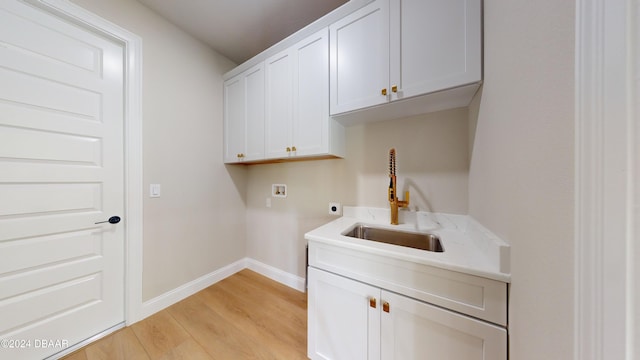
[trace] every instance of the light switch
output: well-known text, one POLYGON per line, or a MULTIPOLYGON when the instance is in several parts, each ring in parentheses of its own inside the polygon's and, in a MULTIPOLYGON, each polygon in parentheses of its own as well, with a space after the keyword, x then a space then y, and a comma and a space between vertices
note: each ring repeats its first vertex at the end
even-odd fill
POLYGON ((160 197, 161 193, 161 185, 159 184, 150 184, 150 192, 149 196, 153 198, 154 197, 160 197))

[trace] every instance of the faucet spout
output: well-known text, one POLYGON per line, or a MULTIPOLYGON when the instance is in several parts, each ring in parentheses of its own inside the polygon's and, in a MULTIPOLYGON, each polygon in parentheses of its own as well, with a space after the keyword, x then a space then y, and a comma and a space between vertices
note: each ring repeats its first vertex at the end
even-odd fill
POLYGON ((396 152, 393 147, 389 152, 389 172, 390 182, 388 192, 388 198, 390 205, 390 211, 391 215, 390 222, 393 225, 398 225, 398 209, 402 207, 409 207, 409 191, 405 191, 405 200, 399 200, 397 196, 397 190, 396 167, 396 152))

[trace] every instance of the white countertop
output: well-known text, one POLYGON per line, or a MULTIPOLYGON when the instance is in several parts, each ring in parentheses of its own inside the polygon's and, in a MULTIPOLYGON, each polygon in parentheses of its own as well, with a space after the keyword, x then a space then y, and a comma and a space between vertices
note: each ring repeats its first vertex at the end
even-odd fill
POLYGON ((399 225, 389 225, 390 213, 389 209, 345 206, 343 210, 344 216, 317 228, 305 234, 305 239, 359 250, 423 264, 510 283, 510 248, 508 244, 489 231, 469 216, 400 210, 399 225), (358 223, 373 225, 377 227, 410 232, 428 232, 439 235, 444 252, 433 252, 349 237, 341 235, 358 223))

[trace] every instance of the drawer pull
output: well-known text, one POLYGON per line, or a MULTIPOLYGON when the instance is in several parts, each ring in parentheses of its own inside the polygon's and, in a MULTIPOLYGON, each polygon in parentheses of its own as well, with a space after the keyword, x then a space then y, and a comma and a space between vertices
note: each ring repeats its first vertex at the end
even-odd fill
POLYGON ((377 308, 377 303, 376 298, 372 297, 370 298, 369 299, 369 306, 372 308, 377 308))

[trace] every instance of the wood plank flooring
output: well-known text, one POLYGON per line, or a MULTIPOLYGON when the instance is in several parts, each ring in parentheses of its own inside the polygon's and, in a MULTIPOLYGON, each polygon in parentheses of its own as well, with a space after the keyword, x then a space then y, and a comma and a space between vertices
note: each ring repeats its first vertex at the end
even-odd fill
POLYGON ((230 360, 253 359, 277 360, 288 359, 307 359, 306 353, 307 305, 306 295, 249 270, 243 270, 197 293, 192 296, 129 327, 124 328, 67 356, 63 360, 110 360, 151 359, 230 360))

